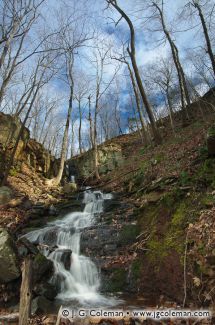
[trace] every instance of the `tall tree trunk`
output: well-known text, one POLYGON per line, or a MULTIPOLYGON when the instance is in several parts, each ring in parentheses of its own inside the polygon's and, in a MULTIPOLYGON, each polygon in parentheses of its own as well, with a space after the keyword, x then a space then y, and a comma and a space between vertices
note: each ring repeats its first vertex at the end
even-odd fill
POLYGON ((188 113, 186 107, 188 105, 190 105, 190 101, 189 92, 187 87, 185 75, 179 58, 178 49, 172 39, 166 27, 166 25, 164 19, 163 12, 157 3, 153 2, 153 4, 157 9, 159 13, 163 30, 164 34, 165 34, 170 46, 174 63, 177 71, 181 96, 181 101, 183 116, 184 122, 186 118, 189 118, 188 113))
POLYGON ((79 105, 79 150, 81 155, 82 153, 82 137, 81 133, 82 127, 82 117, 81 106, 81 102, 80 100, 78 101, 79 105))
POLYGON ((174 134, 175 136, 175 129, 174 120, 174 116, 173 118, 174 113, 172 108, 172 104, 169 92, 169 91, 168 87, 166 90, 167 104, 168 102, 169 113, 171 126, 174 134))
POLYGON ((53 179, 47 182, 50 183, 52 185, 56 186, 60 184, 63 175, 65 160, 66 160, 68 143, 68 137, 70 122, 72 112, 73 104, 73 97, 74 87, 73 83, 70 88, 70 94, 69 105, 67 115, 66 125, 65 126, 63 139, 61 152, 60 163, 57 176, 53 179))
POLYGON ((207 52, 210 58, 214 74, 214 78, 215 76, 215 55, 213 53, 212 47, 208 31, 206 23, 200 4, 195 0, 193 2, 194 7, 198 10, 198 12, 201 22, 203 30, 206 43, 207 47, 207 52))
POLYGON ((100 179, 99 170, 99 161, 98 152, 97 135, 97 116, 98 112, 99 98, 99 90, 97 89, 96 101, 94 117, 94 127, 93 138, 93 142, 94 148, 93 146, 94 158, 94 171, 96 179, 98 180, 100 179))
POLYGON ((135 32, 134 27, 131 20, 130 19, 122 9, 118 6, 116 1, 112 0, 108 0, 108 4, 109 2, 120 14, 126 21, 129 27, 130 31, 130 50, 128 47, 128 52, 131 59, 132 65, 134 72, 137 84, 144 104, 150 121, 153 134, 155 141, 156 144, 160 144, 162 141, 162 139, 157 127, 153 112, 153 111, 149 102, 142 82, 137 64, 136 60, 135 39, 135 32))
POLYGON ((128 62, 127 64, 129 71, 135 96, 136 104, 139 117, 139 118, 141 125, 142 129, 141 131, 143 139, 146 145, 147 143, 148 145, 148 136, 145 128, 145 124, 143 116, 143 113, 141 109, 140 100, 134 77, 133 73, 129 64, 128 62))
POLYGON ((91 106, 91 96, 88 97, 89 103, 89 114, 88 118, 90 126, 90 139, 91 147, 92 149, 94 145, 93 136, 93 128, 92 121, 91 106))

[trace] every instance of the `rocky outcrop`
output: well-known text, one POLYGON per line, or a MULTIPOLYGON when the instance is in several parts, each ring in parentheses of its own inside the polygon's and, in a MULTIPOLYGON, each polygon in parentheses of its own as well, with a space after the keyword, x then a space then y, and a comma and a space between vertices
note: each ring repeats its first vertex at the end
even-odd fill
MULTIPOLYGON (((99 174, 105 174, 113 170, 117 167, 123 165, 123 158, 122 149, 120 145, 112 143, 109 144, 98 146, 99 174)), ((94 162, 93 151, 91 150, 81 155, 76 157, 75 157, 67 162, 68 168, 67 172, 68 176, 73 175, 77 175, 84 178, 92 177, 94 169, 94 162)))
POLYGON ((0 228, 0 282, 5 283, 7 283, 18 278, 20 275, 20 271, 17 254, 16 252, 15 245, 12 238, 6 230, 2 228, 0 228))
MULTIPOLYGON (((44 148, 41 144, 34 140, 30 138, 30 131, 25 127, 19 142, 18 145, 15 158, 16 162, 26 162, 36 170, 36 172, 42 173, 46 177, 50 177, 55 176, 57 172, 58 162, 51 154, 49 151, 44 148)), ((6 161, 10 155, 11 151, 12 151, 20 130, 21 126, 21 122, 19 118, 11 115, 0 113, 0 168, 3 168, 6 161)))

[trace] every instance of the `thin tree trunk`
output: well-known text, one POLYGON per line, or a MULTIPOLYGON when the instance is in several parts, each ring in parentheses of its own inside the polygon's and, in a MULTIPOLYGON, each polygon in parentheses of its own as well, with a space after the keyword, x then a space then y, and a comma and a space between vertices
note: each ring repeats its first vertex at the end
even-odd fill
POLYGON ((90 139, 91 147, 92 149, 94 145, 93 136, 93 127, 92 122, 91 107, 91 97, 90 95, 88 99, 89 101, 89 114, 88 118, 90 126, 90 139))
POLYGON ((174 113, 172 108, 172 104, 169 92, 169 89, 167 89, 166 92, 167 101, 168 103, 169 113, 171 126, 174 134, 175 136, 175 132, 174 117, 173 118, 174 113))

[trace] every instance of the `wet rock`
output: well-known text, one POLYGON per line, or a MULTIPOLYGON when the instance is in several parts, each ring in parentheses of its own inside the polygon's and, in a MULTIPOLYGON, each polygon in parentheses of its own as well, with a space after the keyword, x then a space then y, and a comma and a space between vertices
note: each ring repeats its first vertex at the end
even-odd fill
POLYGON ((12 198, 12 191, 9 187, 5 186, 1 186, 3 187, 0 187, 0 205, 3 205, 8 203, 12 198))
POLYGON ((84 229, 81 235, 81 244, 80 242, 81 248, 81 252, 84 252, 85 254, 92 255, 98 254, 100 255, 104 254, 108 250, 112 252, 113 253, 116 249, 118 246, 119 240, 118 233, 118 229, 115 227, 111 225, 103 225, 97 227, 91 228, 93 227, 84 229))
POLYGON ((33 289, 33 292, 38 296, 43 296, 48 299, 50 300, 54 300, 57 295, 57 288, 53 284, 47 283, 39 283, 41 284, 36 284, 33 289))
POLYGON ((58 227, 53 227, 55 228, 50 228, 50 230, 47 230, 45 234, 44 233, 44 238, 43 240, 45 244, 51 247, 54 246, 57 241, 58 229, 58 227))
POLYGON ((72 251, 69 249, 59 249, 55 252, 61 254, 61 259, 60 259, 64 266, 66 270, 70 270, 71 263, 72 259, 72 251))
POLYGON ((104 200, 104 211, 106 212, 110 212, 116 209, 121 207, 121 203, 119 201, 109 200, 104 200))
POLYGON ((43 278, 41 277, 46 276, 46 280, 50 277, 53 272, 54 267, 53 266, 53 262, 40 253, 38 253, 35 257, 33 261, 33 278, 34 282, 38 282, 43 278))
POLYGON ((54 208, 54 205, 51 205, 49 208, 49 212, 48 210, 50 216, 54 216, 58 214, 58 211, 55 206, 54 208))
POLYGON ((48 313, 52 308, 52 302, 43 296, 39 296, 32 300, 31 309, 31 313, 35 315, 39 315, 48 313))
POLYGON ((2 228, 0 228, 0 282, 5 283, 6 283, 18 278, 20 275, 20 271, 18 259, 15 244, 12 238, 6 230, 2 228))
POLYGON ((32 254, 37 255, 39 252, 38 248, 26 238, 24 237, 23 237, 19 239, 17 243, 18 251, 18 255, 21 257, 27 256, 29 253, 32 254))

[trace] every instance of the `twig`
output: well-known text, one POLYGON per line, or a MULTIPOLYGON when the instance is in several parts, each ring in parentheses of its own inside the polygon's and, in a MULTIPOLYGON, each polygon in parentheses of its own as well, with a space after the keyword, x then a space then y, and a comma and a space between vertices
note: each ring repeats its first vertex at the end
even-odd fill
POLYGON ((186 276, 187 268, 187 249, 188 239, 189 229, 186 236, 185 247, 184 262, 184 294, 183 307, 184 309, 186 301, 187 295, 187 280, 186 276))

